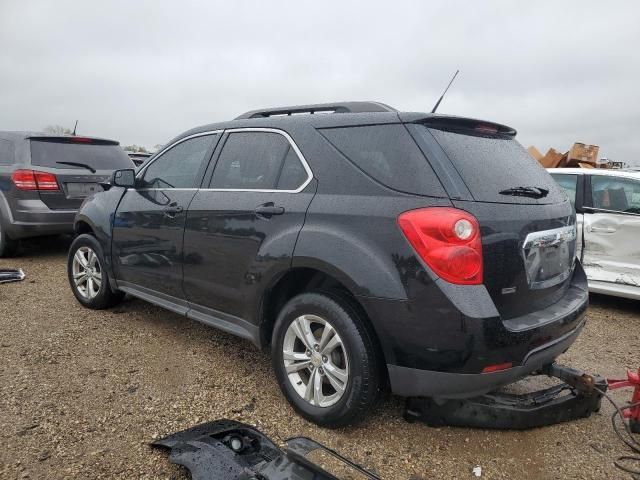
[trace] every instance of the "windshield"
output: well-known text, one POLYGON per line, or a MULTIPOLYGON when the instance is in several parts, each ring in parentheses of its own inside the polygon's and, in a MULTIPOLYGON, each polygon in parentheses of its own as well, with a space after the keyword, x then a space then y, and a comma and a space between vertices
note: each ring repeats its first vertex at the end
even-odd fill
POLYGON ((67 169, 79 169, 88 170, 84 167, 79 165, 69 165, 74 163, 87 165, 94 170, 112 170, 128 168, 133 168, 133 163, 119 145, 105 145, 66 143, 51 141, 31 140, 31 157, 32 165, 54 168, 67 169))
POLYGON ((507 203, 561 203, 566 197, 543 167, 539 165, 517 141, 511 137, 479 135, 428 128, 418 129, 423 134, 431 134, 443 149, 464 181, 474 198, 479 201, 507 203))

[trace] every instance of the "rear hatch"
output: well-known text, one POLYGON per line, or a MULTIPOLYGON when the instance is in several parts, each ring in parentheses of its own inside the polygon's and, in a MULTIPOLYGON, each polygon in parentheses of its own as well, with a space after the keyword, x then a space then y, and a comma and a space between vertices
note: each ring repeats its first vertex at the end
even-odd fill
POLYGON ((40 199, 51 209, 58 210, 73 210, 78 208, 87 196, 103 190, 100 183, 108 181, 114 169, 135 168, 132 162, 116 141, 73 136, 58 137, 50 136, 30 136, 31 163, 33 170, 49 173, 55 175, 59 189, 39 190, 40 199))
POLYGON ((449 172, 443 182, 455 207, 471 212, 479 221, 482 238, 484 283, 503 319, 513 318, 543 309, 558 301, 564 294, 570 283, 574 267, 576 246, 575 217, 566 195, 549 175, 526 151, 515 139, 515 131, 505 126, 465 119, 432 117, 408 127, 429 159, 436 172, 449 172))

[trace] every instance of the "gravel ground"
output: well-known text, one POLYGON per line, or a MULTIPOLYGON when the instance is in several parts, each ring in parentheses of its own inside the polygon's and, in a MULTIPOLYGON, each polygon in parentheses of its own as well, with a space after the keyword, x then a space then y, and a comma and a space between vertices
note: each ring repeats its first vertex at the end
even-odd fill
MULTIPOLYGON (((310 436, 388 479, 473 478, 472 467, 481 465, 483 478, 579 479, 628 478, 612 467, 613 458, 625 452, 613 434, 609 422, 612 408, 605 404, 601 412, 587 419, 526 432, 502 432, 446 428, 433 429, 421 424, 407 424, 402 418, 402 399, 390 397, 364 425, 335 431, 321 429, 296 416, 280 393, 270 368, 269 356, 246 342, 138 300, 128 300, 115 309, 97 312, 82 308, 75 300, 67 284, 65 269, 66 239, 45 239, 29 243, 20 258, 0 260, 0 267, 23 267, 28 277, 22 282, 0 286, 0 478, 188 478, 187 471, 168 462, 166 452, 153 450, 147 445, 152 439, 211 419, 232 418, 255 425, 277 442, 296 435, 310 436)), ((640 311, 637 302, 594 296, 586 329, 562 361, 605 376, 621 376, 626 368, 640 365, 640 311)), ((627 395, 615 395, 621 402, 627 395)))

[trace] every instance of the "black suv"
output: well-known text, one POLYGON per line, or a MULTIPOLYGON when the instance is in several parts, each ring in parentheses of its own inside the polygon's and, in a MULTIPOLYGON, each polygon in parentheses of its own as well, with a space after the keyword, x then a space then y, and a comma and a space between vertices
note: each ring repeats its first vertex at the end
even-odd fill
POLYGON ((89 195, 102 189, 101 183, 108 182, 114 170, 132 167, 132 163, 117 142, 110 140, 77 136, 58 136, 26 132, 0 132, 0 257, 13 254, 17 249, 19 240, 24 238, 73 232, 74 217, 83 200, 89 195))
POLYGON ((245 338, 262 348, 270 347, 276 377, 285 396, 301 415, 323 426, 340 426, 361 420, 388 384, 395 395, 452 398, 475 396, 517 380, 552 361, 572 344, 583 327, 588 298, 585 274, 575 258, 576 240, 575 216, 567 196, 514 138, 515 130, 495 123, 433 114, 399 112, 379 102, 354 102, 331 105, 314 105, 249 112, 232 121, 195 128, 173 139, 138 172, 127 170, 115 172, 110 189, 85 201, 74 221, 78 235, 69 252, 68 275, 77 300, 91 309, 113 306, 126 293, 245 338))

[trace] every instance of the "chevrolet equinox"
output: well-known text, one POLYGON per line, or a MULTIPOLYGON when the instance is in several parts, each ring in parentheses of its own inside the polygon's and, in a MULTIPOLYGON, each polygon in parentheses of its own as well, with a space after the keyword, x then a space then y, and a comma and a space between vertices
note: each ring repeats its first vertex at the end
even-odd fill
POLYGON ((496 123, 442 115, 401 112, 378 102, 348 102, 251 111, 231 121, 196 128, 177 136, 135 173, 131 168, 114 172, 109 189, 86 199, 75 219, 76 238, 68 256, 68 277, 75 297, 86 307, 98 309, 115 305, 126 293, 239 336, 271 351, 273 368, 281 390, 296 411, 319 425, 333 427, 354 423, 363 418, 388 386, 394 394, 445 399, 473 397, 513 382, 546 365, 568 349, 584 326, 588 297, 585 273, 576 258, 576 219, 567 196, 515 139, 516 130, 496 123))

